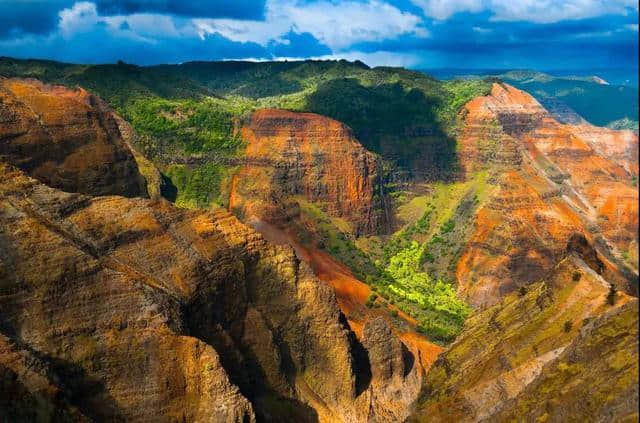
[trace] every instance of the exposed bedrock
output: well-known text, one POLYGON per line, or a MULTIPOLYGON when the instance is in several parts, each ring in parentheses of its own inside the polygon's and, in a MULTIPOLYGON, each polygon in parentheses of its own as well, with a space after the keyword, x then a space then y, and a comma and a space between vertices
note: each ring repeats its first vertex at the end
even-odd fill
POLYGON ((457 265, 457 277, 461 293, 477 306, 491 306, 505 295, 542 278, 564 257, 567 244, 573 236, 580 236, 594 248, 595 259, 601 262, 603 276, 629 293, 636 294, 638 273, 634 258, 637 254, 638 220, 638 190, 634 183, 638 174, 638 137, 629 131, 617 131, 592 127, 588 124, 572 125, 560 124, 531 96, 506 84, 494 84, 490 95, 474 99, 464 107, 465 126, 459 140, 460 160, 463 171, 468 174, 483 169, 490 173, 489 181, 494 188, 490 197, 476 213, 473 232, 457 265))
POLYGON ((104 195, 115 194, 130 197, 147 195, 145 180, 140 174, 132 153, 123 140, 116 121, 117 116, 102 100, 82 89, 73 90, 59 86, 46 85, 34 80, 0 79, 0 159, 19 167, 33 177, 50 186, 69 192, 81 192, 94 195, 104 195))
MULTIPOLYGON (((177 208, 167 201, 104 194, 112 190, 122 195, 144 194, 139 185, 127 185, 123 172, 110 185, 99 185, 92 172, 119 169, 117 162, 104 167, 75 168, 71 179, 57 175, 61 165, 41 164, 49 148, 62 157, 75 154, 62 148, 66 137, 53 139, 44 131, 29 133, 28 144, 36 147, 3 150, 0 166, 0 416, 11 421, 37 419, 48 421, 206 421, 218 422, 295 421, 349 422, 394 421, 400 416, 407 416, 418 394, 421 377, 419 367, 406 365, 401 376, 395 370, 390 378, 373 376, 370 357, 380 362, 378 351, 385 351, 381 362, 401 362, 407 353, 395 337, 369 338, 365 348, 356 338, 339 309, 332 287, 318 281, 307 266, 296 258, 292 247, 272 245, 225 210, 204 212, 177 208)), ((107 158, 128 157, 136 184, 140 183, 131 152, 118 136, 109 137, 97 129, 83 138, 90 150, 102 140, 115 150, 107 158)), ((22 81, 28 93, 61 90, 54 98, 89 94, 22 81)), ((61 121, 92 113, 83 102, 73 100, 61 113, 61 121)), ((5 111, 24 106, 2 102, 5 111)))
POLYGON ((376 201, 380 201, 379 162, 376 156, 365 149, 354 137, 350 129, 341 123, 326 117, 310 113, 297 113, 281 110, 266 109, 255 112, 241 130, 243 138, 247 143, 246 157, 249 164, 241 168, 233 179, 231 197, 229 202, 231 210, 244 216, 255 217, 274 223, 282 222, 297 216, 298 211, 297 196, 312 202, 322 203, 330 216, 341 217, 352 223, 354 235, 370 234, 377 231, 383 223, 383 215, 376 201))

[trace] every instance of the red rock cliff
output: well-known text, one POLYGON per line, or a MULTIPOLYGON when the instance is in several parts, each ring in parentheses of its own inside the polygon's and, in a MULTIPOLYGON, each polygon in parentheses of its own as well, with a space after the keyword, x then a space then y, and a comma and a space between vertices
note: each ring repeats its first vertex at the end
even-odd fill
POLYGON ((595 245, 604 267, 602 271, 607 279, 620 285, 630 292, 637 292, 637 270, 627 256, 637 257, 638 215, 638 188, 632 184, 638 173, 638 137, 628 131, 616 131, 585 125, 561 125, 529 95, 506 84, 495 84, 490 95, 474 99, 466 105, 464 111, 466 127, 459 141, 461 162, 467 172, 485 168, 491 172, 492 181, 497 188, 484 207, 477 212, 474 232, 457 267, 457 277, 461 292, 475 305, 489 305, 520 286, 539 280, 563 257, 570 237, 578 232, 595 245))
POLYGON ((309 113, 297 113, 280 110, 259 110, 253 114, 241 131, 243 138, 247 142, 246 157, 249 164, 240 169, 234 178, 229 204, 231 210, 247 217, 255 217, 275 223, 296 215, 297 207, 295 197, 300 196, 309 201, 323 204, 329 215, 343 218, 353 224, 353 232, 357 235, 367 234, 375 232, 381 220, 374 203, 378 167, 376 157, 364 149, 344 124, 323 116, 309 113))
MULTIPOLYGON (((290 247, 272 245, 225 210, 205 212, 177 208, 163 200, 96 195, 93 169, 108 172, 109 166, 99 164, 99 158, 126 157, 128 150, 118 143, 107 144, 106 132, 83 130, 79 132, 96 137, 82 141, 89 151, 113 145, 112 154, 88 156, 97 167, 74 167, 78 179, 57 179, 63 169, 43 161, 50 148, 53 155, 74 157, 74 150, 66 150, 64 125, 55 139, 42 129, 7 138, 13 147, 19 138, 30 148, 15 148, 0 158, 0 417, 13 421, 179 421, 252 422, 258 420, 332 422, 395 421, 405 419, 418 394, 423 372, 413 358, 391 377, 379 378, 377 369, 408 355, 393 334, 374 331, 363 348, 340 313, 332 287, 317 280, 290 247), (53 188, 27 175, 13 164, 22 165, 41 180, 79 191, 72 193, 53 188)), ((73 100, 59 110, 61 123, 92 113, 85 103, 73 100)), ((3 117, 24 112, 22 102, 3 104, 3 117)), ((55 88, 61 95, 45 101, 65 102, 66 96, 86 98, 86 94, 55 88)), ((52 87, 20 83, 20 89, 48 92, 52 87)), ((118 177, 110 189, 123 188, 118 177)))

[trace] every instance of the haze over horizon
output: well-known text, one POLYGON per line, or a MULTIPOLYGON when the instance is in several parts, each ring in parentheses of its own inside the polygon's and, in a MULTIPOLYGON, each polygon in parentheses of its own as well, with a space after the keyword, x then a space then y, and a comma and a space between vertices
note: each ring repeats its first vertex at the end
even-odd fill
POLYGON ((372 66, 382 65, 401 66, 416 69, 456 68, 471 69, 617 69, 633 72, 638 68, 638 4, 633 0, 571 0, 554 1, 458 0, 278 0, 205 1, 194 3, 173 3, 161 0, 96 1, 44 0, 0 1, 0 56, 45 59, 76 63, 112 63, 118 60, 141 65, 206 60, 256 60, 335 59, 360 60, 372 66))

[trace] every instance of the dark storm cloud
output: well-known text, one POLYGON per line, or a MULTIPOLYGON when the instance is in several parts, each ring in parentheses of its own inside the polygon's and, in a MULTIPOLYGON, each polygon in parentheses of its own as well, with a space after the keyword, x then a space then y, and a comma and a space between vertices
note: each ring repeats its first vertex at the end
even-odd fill
MULTIPOLYGON (((74 0, 0 0, 0 55, 42 58, 75 62, 102 63, 121 59, 131 63, 146 64, 189 61, 249 58, 268 59, 279 57, 313 57, 326 55, 356 57, 361 53, 369 56, 391 54, 398 58, 412 57, 416 67, 438 67, 459 66, 492 68, 497 67, 570 68, 605 66, 638 67, 638 10, 629 10, 627 14, 607 15, 585 19, 564 20, 546 24, 522 21, 496 21, 491 10, 478 13, 459 12, 443 20, 431 19, 415 6, 415 0, 348 0, 350 6, 336 7, 338 0, 297 0, 296 6, 322 1, 329 5, 313 12, 299 13, 295 21, 285 24, 282 32, 265 35, 282 23, 265 21, 265 0, 215 0, 182 2, 165 0, 149 0, 89 1, 92 5, 80 5, 93 13, 88 17, 68 12, 67 26, 58 28, 59 14, 62 9, 80 9, 74 0), (336 27, 334 32, 313 26, 318 13, 343 13, 357 3, 375 10, 385 3, 418 20, 425 31, 406 31, 396 34, 376 31, 384 21, 372 22, 371 14, 352 15, 362 34, 370 30, 372 41, 353 43, 343 39, 368 39, 353 36, 353 28, 336 27), (191 18, 220 18, 236 19, 237 30, 247 42, 235 42, 214 31, 202 32, 191 18), (245 20, 263 20, 259 25, 245 20), (142 13, 146 16, 127 16, 142 13), (107 18, 119 14, 120 18, 107 18)), ((295 4, 282 0, 272 0, 270 15, 288 5, 295 4)))
POLYGON ((73 3, 69 1, 43 0, 28 0, 18 1, 0 0, 0 39, 10 37, 19 36, 25 34, 48 34, 56 29, 58 18, 58 11, 66 7, 73 3))
POLYGON ((100 15, 126 15, 136 13, 154 13, 188 17, 215 18, 251 19, 256 20, 264 17, 265 0, 180 0, 176 1, 172 0, 97 0, 96 4, 100 15))
POLYGON ((487 68, 502 66, 549 68, 567 66, 575 67, 600 65, 604 66, 637 67, 638 59, 638 32, 629 26, 637 23, 638 16, 637 12, 624 16, 605 16, 574 21, 564 21, 548 24, 540 24, 525 22, 494 22, 489 19, 489 13, 461 13, 430 27, 432 37, 426 38, 410 36, 379 42, 360 43, 351 47, 355 50, 369 52, 381 51, 408 52, 425 57, 424 65, 435 66, 456 66, 460 63, 487 68), (433 63, 434 56, 439 63, 433 63))
POLYGON ((271 54, 276 57, 300 57, 319 56, 331 54, 331 50, 326 46, 322 44, 315 38, 311 34, 307 33, 297 34, 291 31, 284 37, 289 43, 271 43, 269 47, 271 54))

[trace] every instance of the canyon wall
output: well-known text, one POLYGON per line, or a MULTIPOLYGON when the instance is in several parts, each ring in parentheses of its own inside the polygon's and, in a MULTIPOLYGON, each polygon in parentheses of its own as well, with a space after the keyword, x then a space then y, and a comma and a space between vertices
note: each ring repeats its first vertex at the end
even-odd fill
POLYGON ((34 80, 5 79, 0 77, 0 156, 4 162, 14 164, 45 184, 69 192, 82 192, 94 195, 118 194, 130 197, 147 195, 145 180, 140 174, 132 153, 125 145, 118 127, 115 113, 99 98, 82 89, 72 90, 58 86, 46 85, 34 80))
MULTIPOLYGON (((134 192, 130 181, 142 181, 132 160, 130 172, 110 174, 109 195, 103 195, 104 184, 94 187, 84 168, 73 168, 78 177, 55 188, 42 182, 56 183, 58 165, 51 176, 31 152, 45 158, 47 149, 72 155, 44 133, 34 132, 27 138, 34 148, 12 149, 0 162, 0 417, 11 420, 40 419, 44 421, 209 421, 221 422, 288 421, 352 422, 405 420, 418 396, 423 376, 422 367, 383 322, 366 327, 363 342, 358 341, 339 309, 332 288, 316 279, 307 265, 297 259, 292 248, 272 244, 224 210, 204 211, 181 209, 162 199, 126 198, 134 192)), ((59 93, 59 97, 74 96, 78 92, 21 80, 28 97, 33 90, 59 93)), ((83 146, 86 151, 103 148, 105 134, 84 131, 83 146)), ((70 102, 57 112, 77 116, 87 112, 83 102, 70 102)), ((114 136, 114 153, 105 157, 133 157, 126 145, 114 136)), ((13 111, 13 102, 2 102, 3 110, 13 111)), ((3 144, 15 138, 0 131, 3 144)), ((17 94, 14 103, 27 101, 17 94)))
POLYGON ((477 98, 467 104, 463 111, 465 126, 459 141, 461 166, 467 174, 483 169, 490 172, 490 181, 496 189, 486 204, 477 211, 472 234, 457 267, 457 277, 460 292, 476 306, 491 306, 505 295, 541 278, 553 269, 565 252, 569 238, 579 233, 595 246, 603 267, 600 271, 607 279, 631 293, 637 293, 637 269, 634 263, 637 256, 638 212, 638 189, 636 184, 638 172, 638 137, 630 131, 616 131, 585 125, 561 125, 529 95, 506 84, 494 84, 491 95, 477 98))
POLYGON ((366 150, 354 137, 350 129, 341 123, 326 117, 309 113, 297 113, 280 110, 263 109, 255 112, 241 130, 242 137, 247 143, 245 155, 248 163, 239 170, 233 179, 229 205, 230 210, 249 219, 253 217, 273 223, 281 223, 296 217, 299 209, 296 197, 320 204, 330 216, 341 217, 352 224, 352 231, 356 236, 374 233, 380 228, 384 219, 379 202, 380 186, 378 182, 380 164, 376 156, 366 150))
POLYGON ((568 253, 545 279, 515 293, 507 295, 497 304, 473 316, 467 321, 463 332, 449 349, 439 357, 427 376, 424 391, 424 403, 410 421, 470 422, 546 421, 550 422, 581 421, 619 422, 636 420, 638 395, 638 299, 619 292, 611 295, 608 283, 576 253, 568 253))

